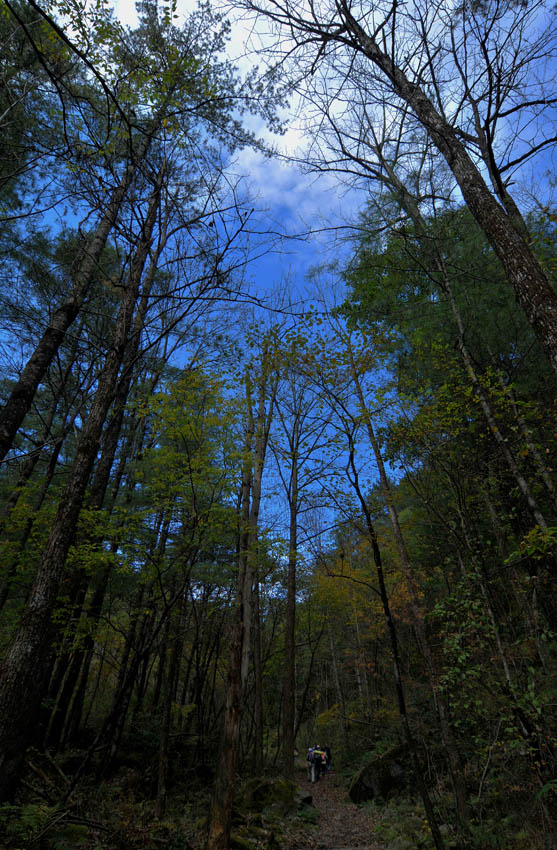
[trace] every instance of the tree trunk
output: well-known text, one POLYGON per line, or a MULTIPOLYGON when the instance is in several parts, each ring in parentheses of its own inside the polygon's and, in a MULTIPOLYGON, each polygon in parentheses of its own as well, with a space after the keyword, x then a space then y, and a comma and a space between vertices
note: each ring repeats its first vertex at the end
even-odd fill
POLYGON ((460 764, 460 759, 451 727, 448 720, 444 698, 441 692, 439 672, 427 637, 419 601, 419 593, 411 568, 402 531, 383 460, 379 444, 376 438, 351 346, 349 352, 352 375, 361 411, 378 468, 381 486, 387 505, 389 518, 401 564, 409 589, 414 633, 426 664, 427 674, 439 722, 441 737, 447 757, 454 794, 459 827, 466 831, 469 818, 469 806, 465 783, 460 764))
POLYGON ((36 392, 67 331, 77 316, 90 287, 92 278, 97 268, 109 235, 114 226, 123 201, 140 164, 146 155, 149 147, 151 135, 147 134, 132 161, 128 163, 121 181, 114 191, 98 224, 94 235, 86 241, 74 278, 72 290, 66 302, 56 309, 48 325, 13 389, 8 400, 0 413, 0 461, 11 448, 18 430, 31 405, 36 392))
MULTIPOLYGON (((78 735, 80 728, 90 668, 95 646, 95 633, 101 614, 104 600, 112 568, 109 562, 103 569, 99 577, 87 611, 87 618, 90 624, 86 631, 82 647, 74 653, 68 676, 75 683, 71 707, 68 707, 63 733, 63 741, 68 742, 74 741, 78 735)), ((111 507, 115 500, 123 472, 124 465, 130 462, 134 438, 130 435, 122 455, 111 493, 111 507)), ((130 504, 135 483, 131 478, 127 481, 124 506, 130 504)), ((140 428, 140 434, 139 445, 141 445, 144 434, 144 428, 140 428)), ((115 553, 117 543, 112 542, 110 552, 115 553)), ((134 452, 141 450, 136 446, 134 452)))
POLYGON ((13 790, 16 777, 30 738, 33 721, 43 693, 47 662, 51 647, 51 621, 69 549, 72 544, 85 492, 97 454, 100 436, 117 384, 118 375, 131 327, 143 269, 151 240, 160 198, 160 184, 155 190, 149 203, 149 209, 119 311, 111 343, 88 419, 83 429, 69 477, 61 497, 57 513, 28 602, 27 609, 14 640, 0 670, 0 800, 6 798, 13 790))
POLYGON ((350 437, 349 465, 352 473, 351 482, 360 503, 364 517, 367 531, 372 548, 378 582, 381 601, 390 639, 395 677, 395 682, 399 711, 407 744, 411 759, 418 788, 423 801, 427 819, 429 825, 436 850, 445 850, 445 845, 437 821, 431 800, 427 788, 423 771, 418 754, 417 745, 410 726, 406 705, 396 628, 391 614, 389 601, 384 578, 381 555, 376 533, 368 506, 360 488, 359 479, 354 460, 354 446, 350 437))
MULTIPOLYGON (((498 426, 492 404, 488 394, 478 377, 473 361, 466 342, 465 328, 452 289, 444 258, 435 243, 432 260, 433 266, 439 278, 437 282, 442 292, 447 296, 458 332, 458 346, 465 369, 475 392, 489 429, 507 465, 527 503, 529 509, 535 521, 542 529, 547 530, 547 524, 544 516, 525 477, 521 472, 511 449, 501 430, 498 426)), ((398 177, 388 162, 382 160, 390 182, 396 188, 402 207, 412 220, 419 234, 428 245, 427 229, 415 199, 398 177)))
MULTIPOLYGON (((346 720, 347 716, 343 690, 341 685, 338 667, 336 649, 330 619, 329 617, 327 623, 334 683, 337 696, 338 704, 340 708, 340 716, 343 748, 345 752, 348 750, 348 732, 346 720)), ((369 706, 369 700, 366 698, 366 706, 369 706)), ((364 702, 363 695, 361 693, 361 701, 364 702)), ((359 643, 359 629, 358 631, 358 645, 359 643)), ((370 714, 366 709, 366 715, 370 714)))
POLYGON ((231 637, 231 650, 228 675, 223 734, 212 799, 207 850, 228 850, 232 815, 232 806, 235 787, 244 693, 247 680, 251 624, 252 584, 252 570, 251 561, 248 557, 249 533, 249 509, 251 474, 251 461, 247 458, 251 455, 253 431, 248 424, 245 442, 245 457, 242 481, 241 520, 238 559, 238 580, 237 597, 231 637))
POLYGON ((554 509, 557 513, 557 492, 552 477, 551 472, 543 458, 534 440, 531 432, 520 410, 512 387, 505 383, 503 376, 498 368, 494 358, 490 351, 493 366, 496 370, 500 387, 510 402, 514 416, 527 447, 528 453, 532 459, 538 476, 543 483, 552 503, 554 509))
POLYGON ((295 415, 291 447, 290 491, 288 495, 289 501, 289 545, 286 607, 284 628, 285 632, 285 653, 284 657, 282 746, 283 758, 283 773, 286 778, 294 780, 295 764, 295 740, 294 736, 295 726, 295 624, 296 602, 296 581, 298 522, 298 469, 299 431, 299 417, 295 415))
POLYGON ((253 420, 250 377, 246 375, 247 424, 244 450, 245 455, 242 479, 238 586, 235 619, 231 641, 231 649, 222 744, 213 793, 207 850, 228 850, 233 799, 239 750, 240 729, 248 670, 253 609, 253 587, 255 571, 254 560, 257 556, 257 533, 263 471, 276 387, 276 381, 273 385, 273 394, 267 415, 265 411, 265 398, 268 375, 265 350, 263 356, 264 366, 258 390, 257 423, 253 420), (252 495, 250 506, 250 490, 252 495))
POLYGON ((168 764, 172 705, 174 700, 178 673, 181 644, 179 629, 183 611, 185 592, 181 596, 181 601, 175 616, 168 618, 173 634, 165 679, 163 686, 163 709, 162 714, 159 747, 157 792, 155 807, 155 817, 160 819, 164 816, 166 809, 168 770, 168 764))
MULTIPOLYGON (((74 648, 72 652, 59 659, 57 666, 66 672, 62 689, 59 695, 56 682, 51 682, 52 698, 57 701, 49 724, 47 744, 51 748, 57 749, 61 740, 66 720, 83 663, 87 655, 87 647, 92 650, 94 643, 89 628, 83 638, 85 645, 74 648)), ((104 503, 122 424, 130 381, 120 378, 109 424, 104 433, 101 456, 96 469, 88 500, 88 507, 94 510, 100 510, 104 503)), ((103 569, 93 597, 91 607, 94 612, 98 612, 94 622, 98 621, 111 569, 108 564, 103 569)), ((80 583, 82 598, 78 613, 80 614, 89 582, 84 571, 79 571, 73 579, 80 583)), ((108 513, 111 513, 117 491, 113 491, 108 513)), ((73 642, 73 630, 66 625, 65 630, 73 642)), ((133 337, 126 348, 126 355, 129 350, 133 337)), ((88 538, 100 546, 101 541, 88 538)))
POLYGON ((520 231, 515 228, 514 221, 497 202, 460 140, 455 129, 435 108, 431 101, 420 87, 410 81, 389 55, 381 50, 376 40, 367 34, 352 15, 347 0, 341 0, 339 8, 347 29, 354 39, 354 47, 368 58, 387 78, 398 96, 408 104, 427 131, 434 144, 446 160, 460 188, 466 204, 500 260, 516 298, 546 355, 553 369, 557 373, 557 294, 552 287, 520 231))
POLYGON ((255 702, 254 711, 254 767, 255 775, 261 776, 263 772, 263 748, 264 728, 263 705, 263 681, 261 631, 259 581, 259 574, 256 568, 254 587, 254 637, 253 656, 254 678, 254 698, 255 702))

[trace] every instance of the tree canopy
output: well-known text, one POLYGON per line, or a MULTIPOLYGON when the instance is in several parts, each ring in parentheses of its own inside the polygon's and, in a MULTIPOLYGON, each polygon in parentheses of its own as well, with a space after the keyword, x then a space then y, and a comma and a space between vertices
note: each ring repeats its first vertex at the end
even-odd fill
POLYGON ((370 800, 378 840, 388 848, 552 850, 555 840, 555 700, 557 511, 555 222, 545 164, 553 143, 550 4, 514 2, 319 4, 241 0, 217 12, 204 2, 181 22, 176 3, 142 2, 133 28, 120 22, 108 4, 5 0, 1 11, 0 296, 0 844, 8 849, 65 847, 292 848, 285 806, 306 826, 313 818, 293 794, 305 780, 305 750, 318 742, 331 748, 336 777, 359 803, 370 800), (329 191, 356 200, 325 255, 320 208, 314 212, 319 260, 305 280, 285 271, 291 255, 276 250, 289 225, 277 222, 287 206, 261 210, 241 166, 252 152, 277 168, 266 134, 287 125, 289 97, 304 121, 304 150, 281 156, 328 180, 329 191), (239 9, 248 16, 261 67, 249 71, 225 52, 239 9), (282 803, 256 815, 244 807, 263 777, 276 782, 282 803), (264 267, 257 263, 270 247, 276 251, 264 267))

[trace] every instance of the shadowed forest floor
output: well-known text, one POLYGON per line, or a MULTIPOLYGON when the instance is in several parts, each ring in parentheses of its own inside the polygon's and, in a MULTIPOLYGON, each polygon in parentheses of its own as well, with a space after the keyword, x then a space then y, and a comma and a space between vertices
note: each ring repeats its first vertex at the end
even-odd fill
POLYGON ((298 830, 290 836, 290 840, 284 850, 316 850, 320 848, 328 850, 384 850, 384 846, 374 838, 373 831, 375 816, 371 807, 357 807, 349 798, 342 780, 333 773, 312 786, 306 779, 305 772, 297 777, 298 786, 313 796, 313 804, 319 812, 319 821, 317 826, 298 830))

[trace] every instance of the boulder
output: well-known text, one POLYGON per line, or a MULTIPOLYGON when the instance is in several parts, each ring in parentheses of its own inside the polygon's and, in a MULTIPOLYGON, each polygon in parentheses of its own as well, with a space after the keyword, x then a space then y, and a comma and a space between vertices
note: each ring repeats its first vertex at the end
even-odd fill
POLYGON ((282 778, 269 778, 265 777, 248 780, 240 789, 236 803, 236 807, 244 811, 261 813, 266 810, 271 809, 285 814, 297 808, 299 804, 296 798, 296 787, 294 783, 282 778))
POLYGON ((404 788, 408 781, 409 770, 407 764, 407 748, 404 744, 374 759, 354 776, 349 786, 349 795, 353 802, 358 803, 373 800, 384 802, 404 788))
POLYGON ((405 837, 399 836, 394 839, 388 845, 387 850, 416 850, 416 844, 411 840, 405 837))
POLYGON ((280 850, 280 846, 275 837, 272 831, 252 827, 250 830, 244 830, 244 832, 232 832, 230 836, 230 840, 229 844, 230 850, 280 850))
POLYGON ((313 800, 312 795, 301 789, 297 787, 294 797, 295 804, 298 809, 302 806, 313 806, 313 800))
POLYGON ((235 827, 229 843, 232 850, 281 850, 277 836, 282 834, 285 822, 305 812, 312 811, 311 797, 293 783, 280 777, 274 778, 261 777, 251 779, 244 783, 237 793, 234 806, 233 821, 235 827))

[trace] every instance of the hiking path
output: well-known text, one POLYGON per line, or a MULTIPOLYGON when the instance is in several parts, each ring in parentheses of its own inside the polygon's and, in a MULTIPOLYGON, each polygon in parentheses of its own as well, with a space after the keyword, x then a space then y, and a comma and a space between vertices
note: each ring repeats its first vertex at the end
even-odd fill
POLYGON ((375 816, 371 807, 367 806, 359 807, 350 800, 344 782, 333 772, 313 785, 306 780, 305 771, 297 777, 299 787, 312 796, 312 801, 319 814, 317 827, 307 828, 291 836, 290 842, 285 850, 385 850, 385 846, 374 837, 373 829, 375 816))

